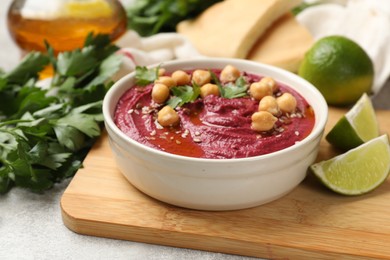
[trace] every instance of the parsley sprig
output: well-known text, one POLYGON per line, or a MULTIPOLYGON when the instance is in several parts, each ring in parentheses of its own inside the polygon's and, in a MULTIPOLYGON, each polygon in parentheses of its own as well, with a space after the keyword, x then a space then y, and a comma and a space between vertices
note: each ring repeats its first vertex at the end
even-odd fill
POLYGON ((200 0, 166 0, 162 1, 150 0, 131 1, 133 2, 127 6, 128 27, 138 32, 142 36, 149 36, 161 32, 172 32, 176 31, 176 25, 181 21, 187 19, 194 18, 212 5, 222 0, 210 0, 206 1, 200 0))
POLYGON ((136 66, 135 70, 136 72, 135 78, 136 80, 136 84, 139 86, 144 86, 148 85, 152 83, 157 79, 158 79, 158 75, 159 67, 151 68, 149 68, 145 66, 136 66))
POLYGON ((224 85, 222 84, 214 72, 210 71, 212 79, 218 87, 220 93, 222 97, 230 99, 242 97, 246 96, 249 85, 243 76, 240 76, 234 83, 230 82, 224 85))
POLYGON ((112 84, 110 78, 118 70, 121 63, 121 57, 115 53, 118 48, 110 43, 108 36, 104 35, 88 35, 83 48, 68 52, 61 53, 56 57, 51 47, 47 44, 48 54, 44 54, 36 52, 29 53, 16 68, 9 72, 0 74, 0 193, 5 193, 15 186, 26 188, 35 192, 41 192, 52 187, 55 183, 72 176, 82 165, 82 161, 92 145, 101 132, 101 123, 103 119, 101 109, 103 97, 112 84), (49 87, 45 88, 38 86, 39 73, 51 63, 55 71, 49 87))
POLYGON ((187 85, 183 86, 171 87, 171 91, 173 94, 167 102, 167 105, 171 106, 173 108, 180 107, 185 104, 191 102, 195 100, 199 97, 200 93, 200 85, 199 87, 194 81, 192 86, 187 85))
MULTIPOLYGON (((238 98, 243 97, 248 95, 249 84, 243 76, 240 76, 235 82, 231 82, 224 84, 221 83, 217 75, 212 71, 210 71, 212 82, 218 86, 221 97, 229 99, 238 98)), ((170 88, 171 95, 166 104, 173 108, 180 107, 187 103, 195 101, 199 96, 201 87, 194 82, 192 82, 191 85, 178 86, 170 88)), ((137 66, 135 78, 136 78, 136 84, 139 86, 146 86, 153 83, 158 77, 158 73, 159 67, 149 68, 142 66, 137 66)))

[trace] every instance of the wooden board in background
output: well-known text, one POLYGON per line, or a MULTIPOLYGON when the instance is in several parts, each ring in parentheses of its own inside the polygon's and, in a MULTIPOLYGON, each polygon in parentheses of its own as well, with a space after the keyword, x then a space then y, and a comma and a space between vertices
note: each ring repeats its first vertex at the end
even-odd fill
MULTIPOLYGON (((70 229, 80 234, 202 250, 265 258, 314 259, 384 259, 390 259, 390 179, 373 192, 362 196, 350 197, 341 196, 326 190, 313 176, 308 176, 299 186, 286 196, 273 202, 254 208, 236 211, 212 212, 185 209, 169 205, 150 198, 137 190, 125 179, 117 169, 108 144, 107 136, 103 135, 85 159, 84 168, 78 171, 60 200, 64 224, 70 229)), ((382 133, 390 134, 390 111, 377 111, 382 133)), ((329 158, 336 154, 327 142, 322 140, 318 160, 329 158)), ((326 134, 345 111, 331 109, 326 134)))

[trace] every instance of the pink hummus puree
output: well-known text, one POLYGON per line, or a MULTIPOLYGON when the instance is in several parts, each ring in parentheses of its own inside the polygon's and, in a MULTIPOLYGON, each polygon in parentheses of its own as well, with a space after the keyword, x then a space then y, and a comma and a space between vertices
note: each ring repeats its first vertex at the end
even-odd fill
MULTIPOLYGON (((151 96, 152 84, 145 87, 133 86, 119 100, 115 113, 115 123, 126 135, 143 144, 153 148, 175 154, 192 157, 220 159, 251 157, 271 153, 291 146, 303 139, 310 133, 314 125, 314 113, 304 98, 290 88, 279 83, 280 94, 288 91, 297 99, 297 113, 281 116, 276 123, 275 129, 269 132, 257 132, 251 129, 251 115, 258 110, 258 101, 248 97, 229 99, 211 95, 180 107, 178 111, 180 118, 180 125, 169 128, 163 128, 156 121, 157 106, 152 101, 151 96)), ((254 80, 259 80, 257 76, 251 75, 254 80)))

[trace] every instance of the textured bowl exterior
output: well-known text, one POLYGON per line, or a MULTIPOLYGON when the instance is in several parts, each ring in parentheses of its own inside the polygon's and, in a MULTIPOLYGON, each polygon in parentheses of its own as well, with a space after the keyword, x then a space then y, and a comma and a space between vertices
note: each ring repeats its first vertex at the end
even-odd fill
POLYGON ((269 154, 254 157, 235 159, 213 159, 193 158, 171 154, 147 147, 133 140, 120 131, 113 121, 114 110, 119 99, 126 90, 133 86, 135 73, 130 74, 117 81, 107 94, 103 103, 103 113, 111 147, 118 167, 128 181, 141 191, 150 196, 161 201, 178 206, 195 209, 206 210, 235 210, 257 206, 275 200, 290 192, 305 178, 308 167, 315 161, 328 115, 328 110, 325 100, 315 87, 295 74, 271 66, 245 60, 214 58, 179 60, 158 64, 169 72, 179 69, 212 68, 222 68, 229 63, 242 71, 272 77, 277 81, 285 84, 294 89, 304 97, 314 109, 315 117, 315 125, 310 135, 294 146, 269 154))

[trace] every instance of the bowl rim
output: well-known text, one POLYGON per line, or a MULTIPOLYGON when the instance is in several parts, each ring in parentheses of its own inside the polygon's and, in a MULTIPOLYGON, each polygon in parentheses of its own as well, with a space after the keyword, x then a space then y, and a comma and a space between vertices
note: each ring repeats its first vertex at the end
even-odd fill
MULTIPOLYGON (((308 81, 289 71, 271 65, 243 59, 231 58, 216 58, 202 57, 197 58, 178 60, 173 60, 152 64, 146 67, 150 68, 172 66, 183 64, 188 66, 194 63, 216 63, 225 64, 234 63, 233 65, 241 64, 256 67, 260 70, 269 70, 273 71, 277 74, 283 76, 288 77, 297 82, 304 87, 305 91, 310 91, 316 98, 315 104, 304 97, 312 107, 317 106, 320 112, 319 116, 315 115, 316 121, 312 130, 309 135, 297 143, 281 150, 266 154, 255 156, 240 158, 204 158, 192 157, 174 154, 156 149, 143 144, 131 138, 121 131, 114 121, 113 118, 114 111, 110 111, 110 107, 115 107, 120 97, 129 89, 135 85, 124 86, 127 81, 132 80, 135 76, 136 72, 134 71, 124 76, 114 83, 105 95, 102 108, 105 126, 111 129, 117 136, 125 142, 135 146, 157 156, 163 157, 171 159, 198 163, 213 162, 211 163, 242 162, 246 162, 263 160, 295 151, 314 140, 318 137, 322 136, 328 117, 328 106, 324 98, 317 88, 316 88, 308 81), (119 91, 120 93, 117 100, 113 98, 119 91)), ((290 84, 289 86, 302 95, 301 91, 297 90, 290 84)), ((192 68, 195 69, 199 68, 199 66, 192 68)))

